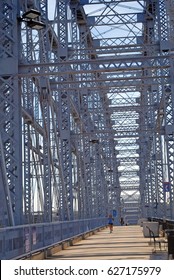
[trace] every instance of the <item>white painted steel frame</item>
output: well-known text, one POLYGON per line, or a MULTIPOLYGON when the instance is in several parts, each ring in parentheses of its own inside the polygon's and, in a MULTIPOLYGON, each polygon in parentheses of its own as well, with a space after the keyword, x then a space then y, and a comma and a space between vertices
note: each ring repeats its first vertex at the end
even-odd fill
POLYGON ((1 162, 3 166, 0 170, 1 204, 0 220, 2 225, 10 225, 37 222, 51 222, 57 220, 72 220, 76 217, 80 219, 106 216, 111 210, 117 210, 118 218, 122 215, 128 223, 135 223, 140 216, 174 217, 173 205, 174 187, 174 162, 173 85, 173 16, 174 12, 173 1, 166 0, 128 1, 97 1, 77 0, 65 1, 57 0, 53 6, 55 13, 50 20, 49 0, 35 1, 19 1, 7 0, 0 3, 0 26, 2 37, 0 44, 0 61, 2 66, 0 70, 0 125, 2 142, 1 149, 1 162), (18 20, 26 10, 31 8, 38 9, 41 13, 40 19, 46 24, 46 28, 39 31, 31 30, 26 23, 18 20), (169 190, 164 190, 164 185, 169 182, 169 190))

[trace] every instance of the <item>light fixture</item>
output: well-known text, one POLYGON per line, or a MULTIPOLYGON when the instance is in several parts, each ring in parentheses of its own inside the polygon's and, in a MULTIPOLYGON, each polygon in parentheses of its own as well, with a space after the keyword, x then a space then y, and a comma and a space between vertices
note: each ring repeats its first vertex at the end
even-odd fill
POLYGON ((108 172, 113 172, 113 170, 112 169, 108 169, 108 172))
POLYGON ((93 139, 88 142, 91 142, 93 144, 97 144, 95 143, 99 144, 99 140, 97 139, 93 139))
POLYGON ((33 29, 39 30, 43 29, 46 25, 42 22, 37 19, 41 14, 40 11, 33 9, 31 9, 29 10, 22 15, 22 17, 18 18, 20 21, 26 22, 27 26, 33 29))
POLYGON ((29 20, 31 21, 27 21, 27 26, 33 29, 39 30, 44 28, 45 26, 45 24, 43 22, 34 20, 29 20))
POLYGON ((31 19, 36 19, 37 17, 41 15, 41 13, 37 10, 31 9, 29 10, 22 15, 22 18, 30 19, 33 20, 31 19))

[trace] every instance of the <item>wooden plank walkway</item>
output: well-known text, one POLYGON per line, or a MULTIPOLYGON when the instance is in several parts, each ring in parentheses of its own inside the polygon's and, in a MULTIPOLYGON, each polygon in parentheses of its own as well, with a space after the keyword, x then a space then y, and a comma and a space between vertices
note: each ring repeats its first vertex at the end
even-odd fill
POLYGON ((150 238, 144 238, 143 234, 142 227, 138 226, 115 226, 113 233, 109 233, 108 227, 102 230, 84 240, 82 240, 72 246, 67 247, 65 250, 62 250, 49 257, 48 259, 61 260, 132 260, 136 259, 143 260, 153 260, 157 259, 168 260, 167 251, 163 250, 161 251, 159 250, 155 253, 153 253, 153 245, 149 245, 150 238))

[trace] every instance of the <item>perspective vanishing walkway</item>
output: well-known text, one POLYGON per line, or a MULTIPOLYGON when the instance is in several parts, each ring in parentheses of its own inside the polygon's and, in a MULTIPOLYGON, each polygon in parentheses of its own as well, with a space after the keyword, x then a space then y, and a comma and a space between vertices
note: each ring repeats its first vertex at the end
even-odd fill
POLYGON ((84 240, 79 241, 72 246, 67 247, 67 248, 56 253, 49 257, 48 259, 53 260, 116 260, 132 260, 136 259, 143 260, 156 260, 154 259, 168 260, 168 255, 164 248, 161 252, 159 249, 154 254, 153 251, 154 247, 153 244, 149 245, 150 238, 144 238, 143 233, 142 227, 138 226, 115 226, 113 233, 109 233, 108 227, 100 231, 84 240))

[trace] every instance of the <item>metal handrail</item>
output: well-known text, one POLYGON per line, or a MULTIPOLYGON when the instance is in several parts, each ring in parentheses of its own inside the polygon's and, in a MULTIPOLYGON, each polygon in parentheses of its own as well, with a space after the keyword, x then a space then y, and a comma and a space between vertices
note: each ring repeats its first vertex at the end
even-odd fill
POLYGON ((107 217, 98 218, 79 220, 68 221, 64 221, 49 223, 30 224, 8 227, 4 228, 0 228, 0 259, 3 260, 13 259, 17 259, 21 256, 30 255, 35 252, 48 248, 54 244, 58 244, 66 240, 79 235, 93 230, 101 227, 107 225, 107 217))

